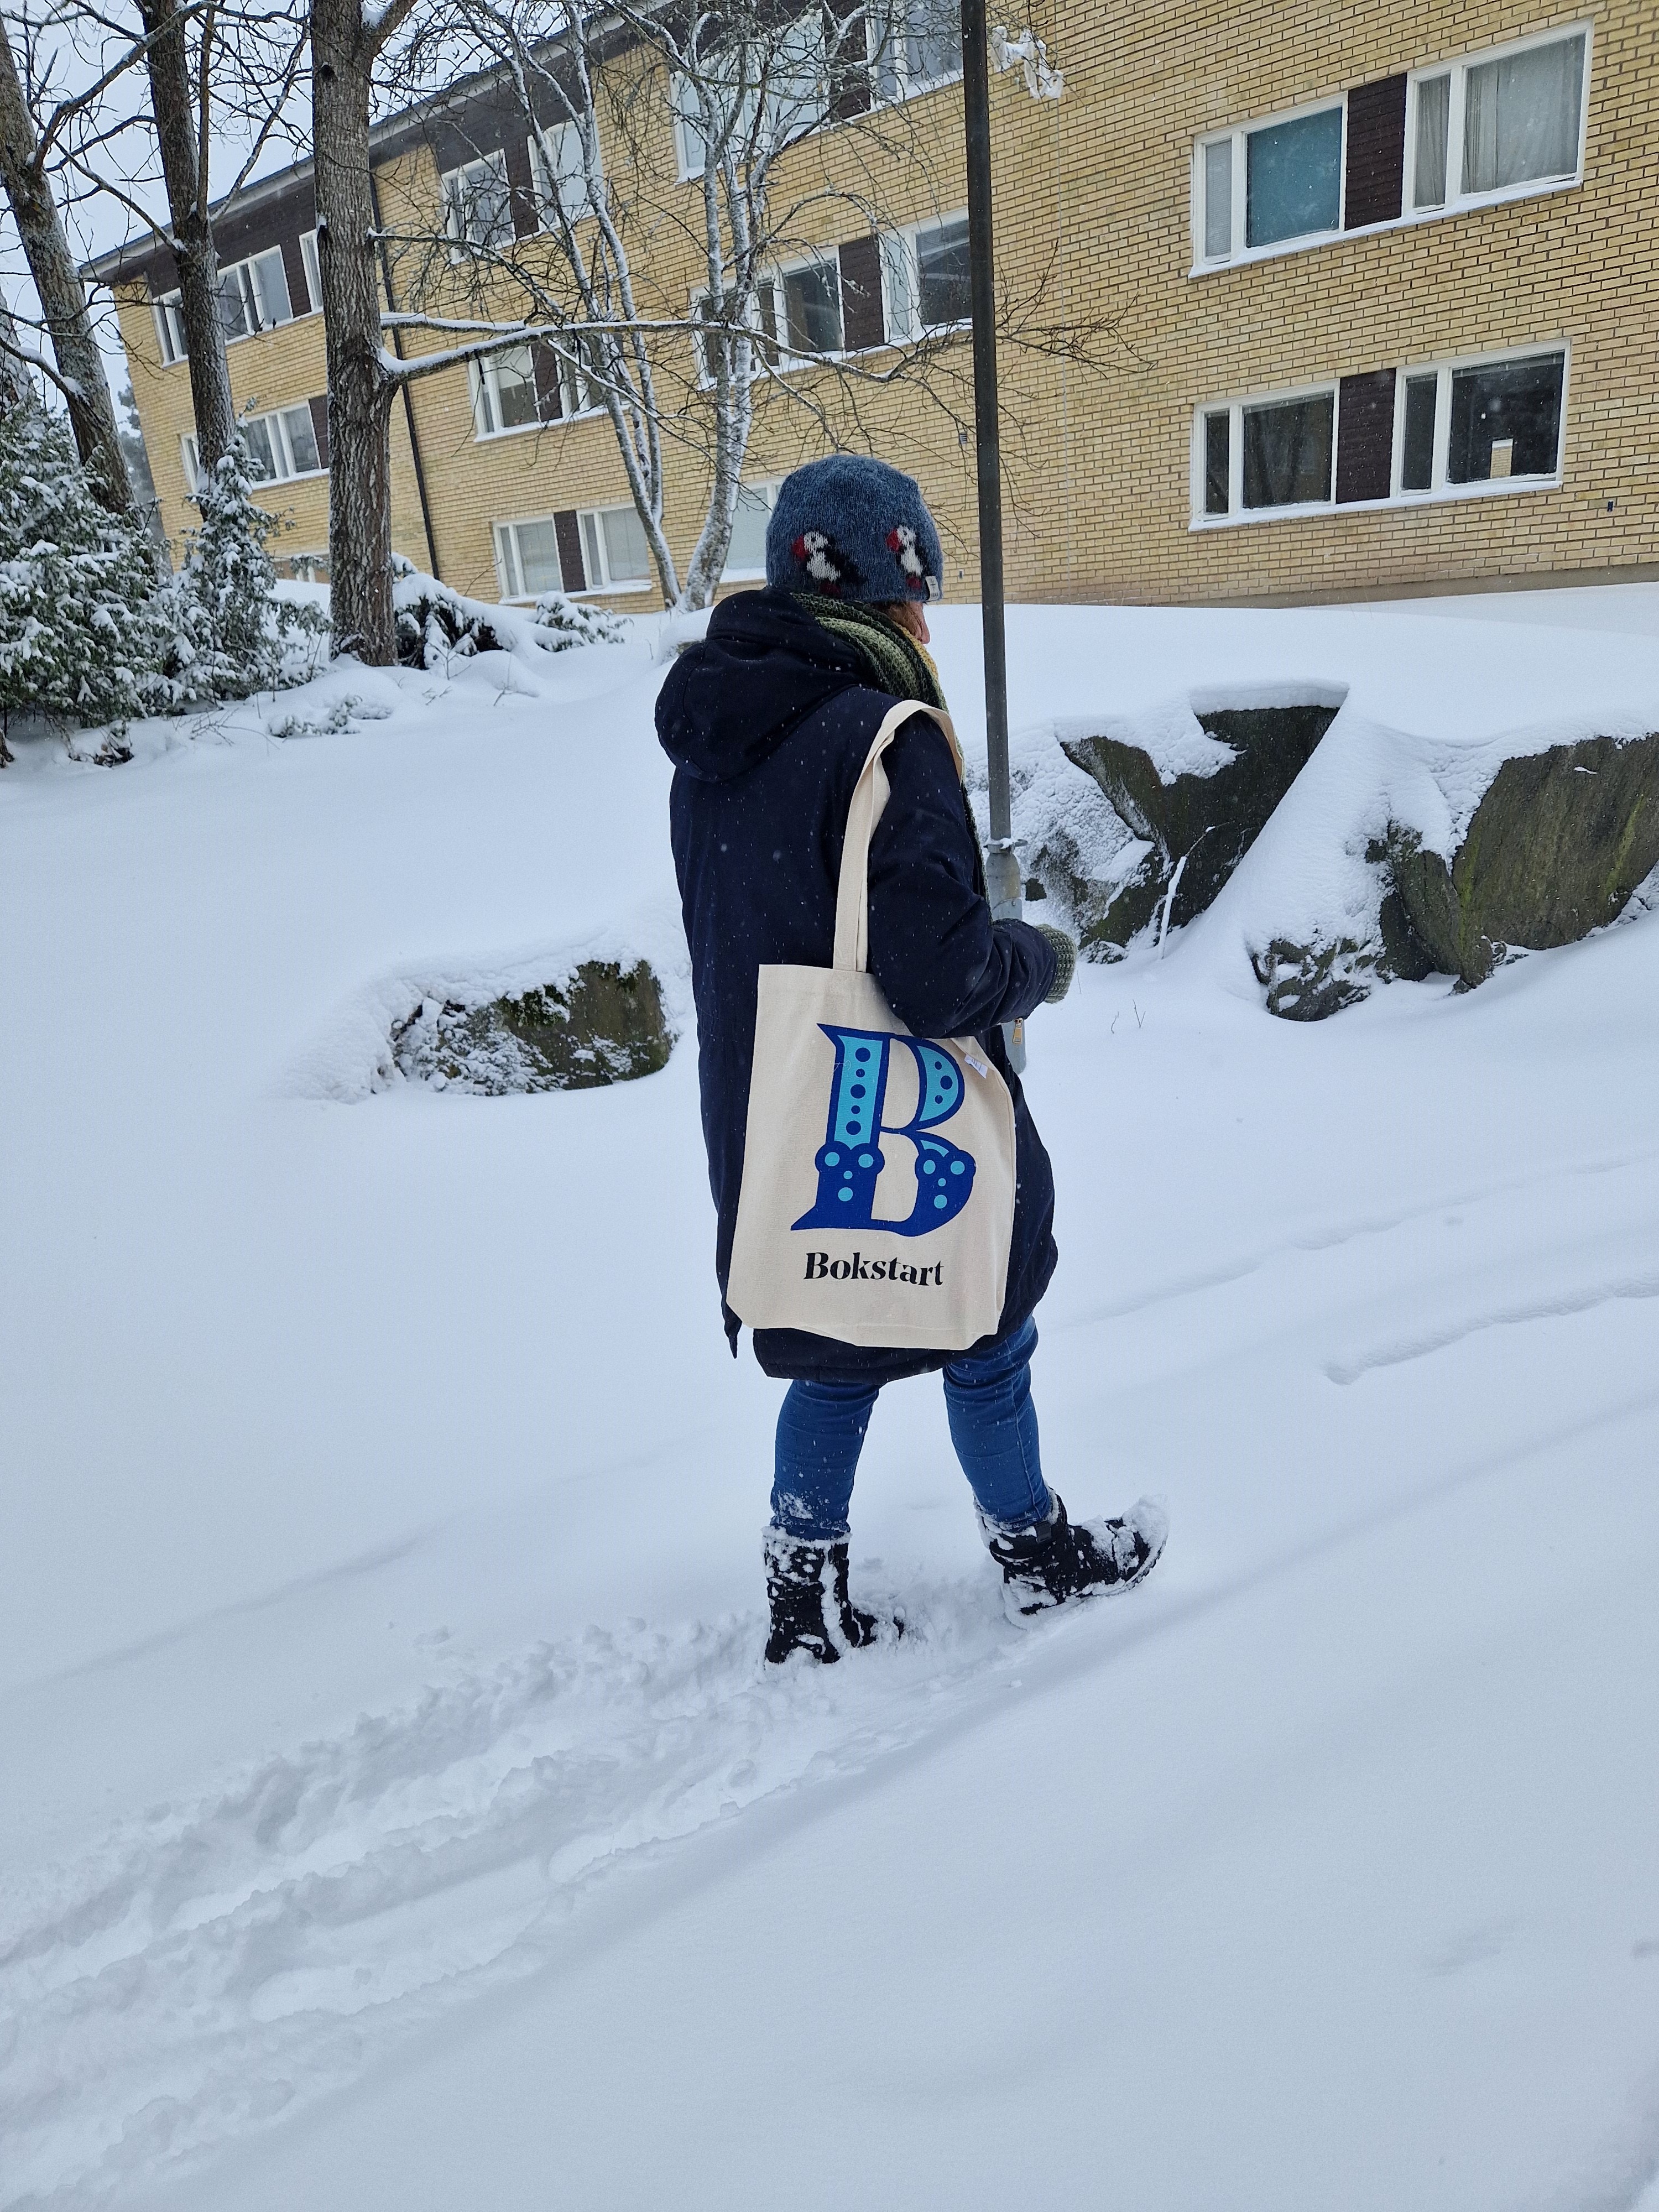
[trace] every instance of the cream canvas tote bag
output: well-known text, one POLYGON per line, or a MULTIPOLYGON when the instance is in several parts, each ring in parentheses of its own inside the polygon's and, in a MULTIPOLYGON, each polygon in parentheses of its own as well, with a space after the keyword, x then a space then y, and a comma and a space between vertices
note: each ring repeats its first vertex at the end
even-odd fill
POLYGON ((876 732, 853 795, 839 876, 833 967, 762 966, 744 1164, 727 1292, 730 1308, 752 1328, 793 1328, 862 1346, 962 1351, 997 1329, 1005 1300, 1015 1201, 1015 1121, 1009 1088, 974 1039, 917 1039, 894 1014, 868 973, 868 861, 871 837, 890 796, 881 757, 903 724, 920 712, 939 720, 961 763, 950 718, 913 701, 896 704, 876 732))

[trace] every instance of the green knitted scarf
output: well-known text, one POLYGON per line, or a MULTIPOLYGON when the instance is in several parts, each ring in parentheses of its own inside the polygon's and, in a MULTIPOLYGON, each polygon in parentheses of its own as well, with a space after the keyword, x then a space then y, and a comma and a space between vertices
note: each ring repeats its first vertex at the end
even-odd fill
POLYGON ((944 710, 945 701, 929 659, 904 631, 871 605, 836 601, 818 593, 792 593, 796 604, 840 641, 852 648, 870 669, 876 688, 900 699, 910 698, 944 710))

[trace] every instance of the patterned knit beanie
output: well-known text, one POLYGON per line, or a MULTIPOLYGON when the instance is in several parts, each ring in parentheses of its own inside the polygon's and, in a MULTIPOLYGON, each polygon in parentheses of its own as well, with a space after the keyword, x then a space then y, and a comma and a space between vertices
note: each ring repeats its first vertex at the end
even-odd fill
POLYGON ((939 598, 944 563, 939 538, 915 480, 884 462, 864 457, 836 454, 794 470, 780 488, 766 533, 766 575, 769 587, 817 593, 848 603, 882 605, 939 598))

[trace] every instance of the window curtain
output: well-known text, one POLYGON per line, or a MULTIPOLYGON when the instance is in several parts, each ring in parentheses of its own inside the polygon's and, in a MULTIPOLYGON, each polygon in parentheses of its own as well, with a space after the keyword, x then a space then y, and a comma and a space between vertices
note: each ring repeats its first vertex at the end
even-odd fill
POLYGON ((1416 90, 1416 131, 1413 204, 1419 209, 1443 206, 1445 203, 1450 78, 1449 75, 1419 82, 1416 90))
POLYGON ((1231 254, 1232 247, 1231 173, 1232 170, 1232 140, 1229 139, 1210 143, 1205 149, 1205 253, 1206 258, 1221 258, 1231 254))
POLYGON ((1243 503, 1249 509, 1329 501, 1332 496, 1334 399, 1328 394, 1312 398, 1243 410, 1243 503))
POLYGON ((1570 174, 1577 167, 1583 79, 1583 36, 1553 43, 1467 70, 1462 185, 1466 193, 1494 191, 1527 180, 1570 174))

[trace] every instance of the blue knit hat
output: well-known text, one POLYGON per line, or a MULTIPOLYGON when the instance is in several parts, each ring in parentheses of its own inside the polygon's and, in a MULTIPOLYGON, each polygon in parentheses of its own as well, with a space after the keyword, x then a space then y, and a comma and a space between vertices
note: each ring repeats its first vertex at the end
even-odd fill
POLYGON ((939 598, 944 562, 939 538, 915 479, 879 460, 854 455, 836 455, 804 465, 781 485, 765 538, 767 583, 774 588, 815 592, 847 602, 883 605, 939 598))

